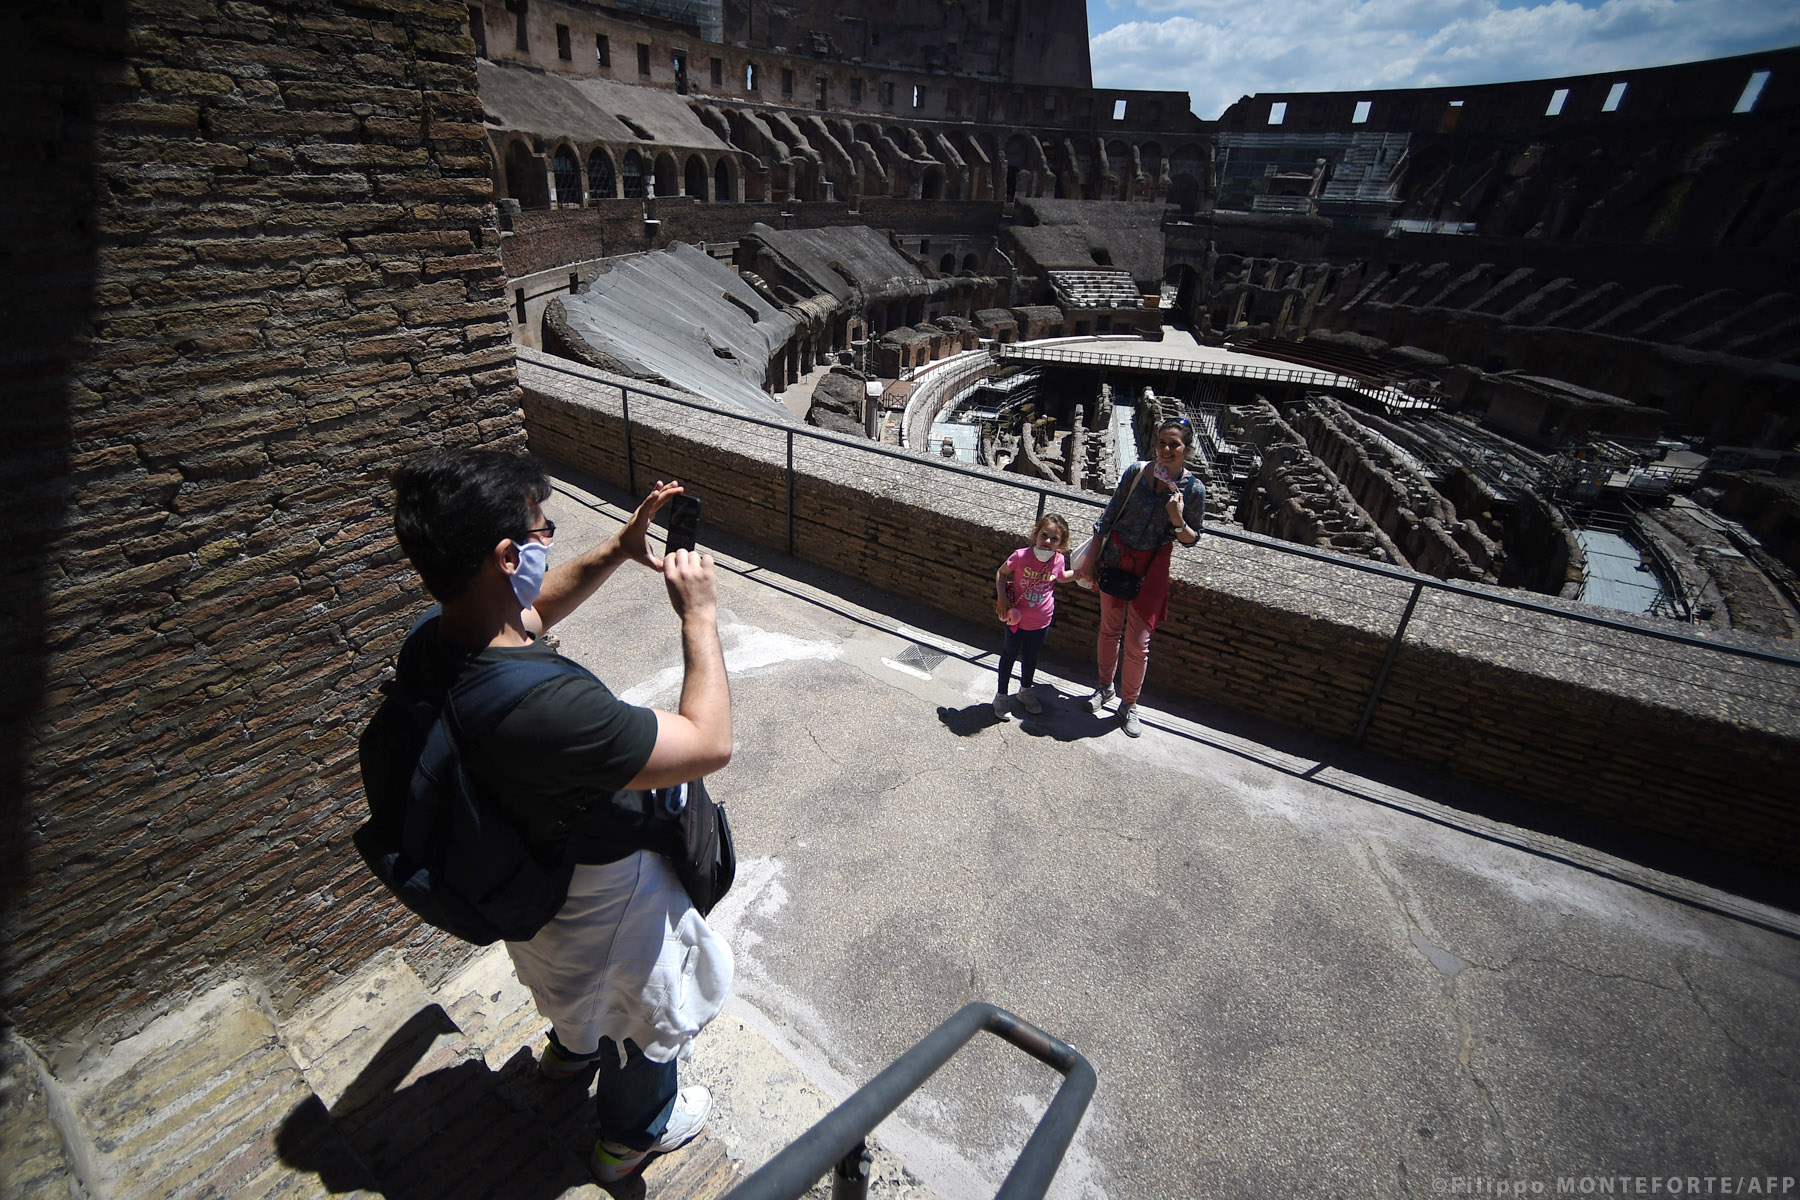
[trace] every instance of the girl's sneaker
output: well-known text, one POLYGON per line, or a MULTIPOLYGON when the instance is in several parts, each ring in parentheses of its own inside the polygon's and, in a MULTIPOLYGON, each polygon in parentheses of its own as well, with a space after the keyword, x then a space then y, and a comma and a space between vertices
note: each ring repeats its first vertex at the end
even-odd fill
POLYGON ((591 1171, 600 1183, 617 1183, 638 1170, 650 1153, 661 1154, 671 1152, 685 1145, 701 1133, 710 1111, 711 1095, 705 1087, 697 1085, 681 1089, 668 1122, 659 1138, 647 1150, 637 1150, 619 1143, 597 1139, 589 1161, 591 1171))
POLYGON ((995 694, 993 702, 993 710, 996 717, 1002 721, 1011 720, 1011 711, 1010 700, 1006 692, 1000 691, 995 694))
POLYGON ((1026 711, 1034 716, 1043 713, 1043 705, 1036 693, 1036 686, 1022 688, 1017 698, 1026 711))

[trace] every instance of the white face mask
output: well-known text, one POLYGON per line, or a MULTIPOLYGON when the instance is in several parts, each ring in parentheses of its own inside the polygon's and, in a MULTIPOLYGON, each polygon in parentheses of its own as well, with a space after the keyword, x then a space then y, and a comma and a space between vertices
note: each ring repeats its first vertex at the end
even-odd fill
POLYGON ((519 567, 510 577, 512 589, 522 608, 528 608, 532 606, 540 593, 547 567, 548 545, 535 541, 528 541, 519 545, 519 567))
POLYGON ((1046 562, 1050 561, 1055 552, 1050 550, 1039 547, 1033 547, 1033 552, 1039 562, 1046 562))

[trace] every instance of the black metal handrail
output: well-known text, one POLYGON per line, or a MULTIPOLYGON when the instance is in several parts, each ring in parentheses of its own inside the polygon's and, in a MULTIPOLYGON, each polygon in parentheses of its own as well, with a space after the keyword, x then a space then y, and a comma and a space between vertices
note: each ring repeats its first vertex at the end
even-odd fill
POLYGON ((835 1171, 833 1200, 851 1200, 867 1195, 866 1136, 981 1031, 990 1032, 1057 1070, 1065 1078, 996 1194, 996 1200, 1037 1200, 1046 1193, 1096 1088, 1096 1073, 1082 1054, 1045 1031, 990 1003, 970 1003, 958 1011, 726 1195, 725 1200, 797 1200, 822 1177, 835 1171))
MULTIPOLYGON (((631 454, 630 393, 785 433, 788 446, 789 502, 788 553, 793 554, 792 510, 793 440, 796 435, 862 453, 874 454, 1037 494, 1040 517, 1051 494, 1070 502, 1103 509, 1109 498, 1040 481, 1007 478, 1002 474, 945 461, 916 452, 723 408, 599 375, 591 370, 547 362, 533 362, 534 366, 621 391, 626 429, 628 490, 636 494, 635 463, 631 454)), ((1204 534, 1387 579, 1413 586, 1625 633, 1784 666, 1800 667, 1800 657, 1703 638, 1688 633, 1645 626, 1601 615, 1560 608, 1519 597, 1489 591, 1370 560, 1339 555, 1239 530, 1209 526, 1204 534)))

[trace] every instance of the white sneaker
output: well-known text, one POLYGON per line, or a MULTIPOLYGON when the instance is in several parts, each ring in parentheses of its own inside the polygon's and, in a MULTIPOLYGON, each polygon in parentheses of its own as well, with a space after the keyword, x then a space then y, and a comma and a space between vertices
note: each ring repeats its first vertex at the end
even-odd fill
POLYGON ((1019 702, 1029 714, 1036 715, 1043 713, 1043 704, 1036 693, 1036 685, 1032 687, 1022 689, 1018 695, 1019 702))
POLYGON ((993 702, 993 710, 996 717, 1003 721, 1010 720, 1012 715, 1009 696, 1002 690, 996 693, 993 702))
POLYGON ((592 1173, 600 1183, 616 1183, 634 1173, 651 1153, 667 1153, 686 1145, 702 1132, 711 1108, 711 1093, 703 1086, 696 1085, 681 1089, 665 1129, 649 1149, 640 1151, 621 1144, 602 1140, 596 1141, 589 1163, 592 1173))
POLYGON ((1120 725, 1126 735, 1133 738, 1141 737, 1142 729, 1137 705, 1133 703, 1121 707, 1118 714, 1120 725))
POLYGON ((1113 697, 1114 693, 1110 686, 1105 686, 1098 689, 1086 698, 1084 702, 1088 711, 1093 714, 1098 714, 1113 697))

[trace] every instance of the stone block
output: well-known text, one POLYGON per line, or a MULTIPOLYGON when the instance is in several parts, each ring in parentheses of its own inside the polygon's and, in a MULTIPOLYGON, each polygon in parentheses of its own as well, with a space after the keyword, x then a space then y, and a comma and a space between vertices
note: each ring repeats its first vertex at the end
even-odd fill
POLYGON ((235 89, 235 81, 228 75, 202 71, 156 67, 144 67, 138 72, 146 85, 155 91, 211 96, 226 94, 235 89))

